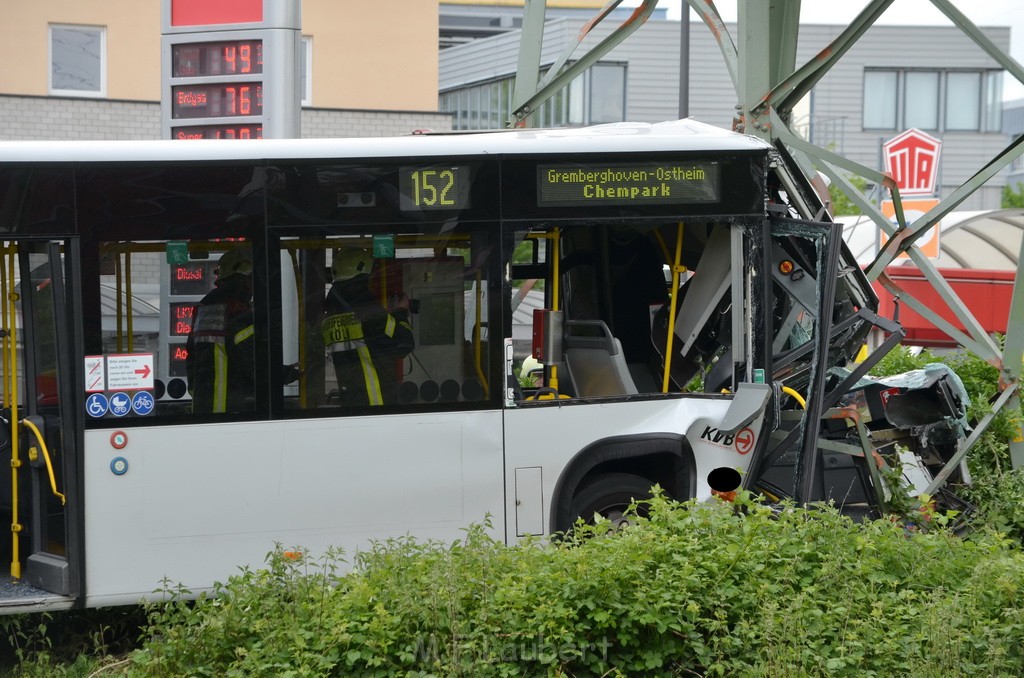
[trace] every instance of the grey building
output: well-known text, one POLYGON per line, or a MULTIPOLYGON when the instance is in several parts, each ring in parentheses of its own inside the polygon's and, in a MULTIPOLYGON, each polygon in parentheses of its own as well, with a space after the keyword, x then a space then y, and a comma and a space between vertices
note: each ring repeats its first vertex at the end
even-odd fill
MULTIPOLYGON (((881 144, 909 127, 918 127, 943 141, 938 182, 945 197, 1009 142, 1002 125, 1002 68, 954 26, 875 26, 851 49, 794 113, 795 126, 811 141, 869 167, 881 168, 881 144)), ((680 22, 652 19, 563 92, 547 103, 537 116, 539 126, 581 125, 626 120, 655 122, 679 117, 680 22)), ((452 112, 455 129, 501 128, 508 115, 521 31, 508 31, 441 50, 439 62, 440 109, 452 112)), ((689 115, 701 121, 727 128, 732 126, 737 99, 717 43, 704 23, 690 24, 689 115)), ((550 64, 577 36, 585 19, 559 16, 546 22, 541 64, 550 64)), ((813 59, 845 26, 805 25, 801 27, 797 65, 813 59)), ((962 209, 998 209, 1005 175, 998 176, 963 204, 962 209)), ((981 29, 995 44, 1008 51, 1010 27, 990 27, 981 29)), ((608 21, 596 28, 584 44, 584 48, 607 35, 618 22, 608 21)), ((728 27, 735 37, 735 24, 728 27)))
MULTIPOLYGON (((1003 130, 1010 140, 1016 139, 1024 133, 1024 99, 1004 102, 1003 113, 1003 130)), ((1011 163, 1006 181, 1008 185, 1017 190, 1024 188, 1024 157, 1018 157, 1011 163)))

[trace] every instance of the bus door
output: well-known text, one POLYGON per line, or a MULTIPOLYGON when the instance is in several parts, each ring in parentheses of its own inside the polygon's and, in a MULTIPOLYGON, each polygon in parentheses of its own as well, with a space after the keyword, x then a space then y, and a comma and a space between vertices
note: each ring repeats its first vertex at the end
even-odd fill
POLYGON ((69 500, 74 497, 75 459, 79 444, 74 394, 79 375, 73 368, 76 342, 72 328, 80 326, 77 320, 79 304, 71 303, 74 291, 66 284, 66 252, 77 251, 70 241, 24 241, 3 243, 3 403, 5 456, 10 456, 11 479, 5 486, 3 510, 10 515, 11 535, 3 547, 12 578, 37 589, 66 597, 77 594, 76 567, 70 558, 74 541, 69 500))
POLYGON ((761 424, 771 387, 729 375, 728 394, 687 385, 704 365, 734 362, 725 355, 734 342, 719 342, 717 333, 738 323, 751 324, 743 297, 737 302, 729 293, 731 281, 745 277, 745 267, 731 263, 742 259, 745 224, 695 221, 689 224, 595 222, 516 232, 510 291, 511 335, 506 342, 507 387, 505 418, 506 477, 510 479, 507 503, 507 531, 515 537, 569 529, 577 517, 591 519, 596 512, 615 523, 633 498, 644 499, 656 483, 673 499, 708 498, 712 491, 736 491, 754 445, 762 437, 761 424), (680 366, 663 359, 656 339, 676 335, 674 309, 685 297, 704 301, 686 320, 716 336, 700 338, 701 359, 680 366))

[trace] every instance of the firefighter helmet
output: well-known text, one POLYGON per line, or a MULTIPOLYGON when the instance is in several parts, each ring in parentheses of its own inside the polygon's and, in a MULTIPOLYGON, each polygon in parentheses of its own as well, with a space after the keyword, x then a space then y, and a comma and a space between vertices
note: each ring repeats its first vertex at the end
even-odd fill
POLYGON ((353 278, 361 274, 369 274, 372 267, 372 254, 368 249, 352 247, 342 247, 334 252, 331 270, 334 282, 342 282, 353 278))
POLYGON ((222 255, 217 264, 216 275, 218 280, 225 280, 235 275, 250 275, 253 269, 252 260, 248 247, 241 246, 227 251, 222 255))

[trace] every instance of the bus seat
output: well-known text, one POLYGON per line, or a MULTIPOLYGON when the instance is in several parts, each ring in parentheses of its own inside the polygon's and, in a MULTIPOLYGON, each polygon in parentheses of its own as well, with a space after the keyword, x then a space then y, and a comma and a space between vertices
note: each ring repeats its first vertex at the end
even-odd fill
POLYGON ((626 363, 621 345, 604 322, 599 320, 570 320, 565 323, 563 345, 564 359, 575 396, 580 397, 629 395, 638 393, 626 363))

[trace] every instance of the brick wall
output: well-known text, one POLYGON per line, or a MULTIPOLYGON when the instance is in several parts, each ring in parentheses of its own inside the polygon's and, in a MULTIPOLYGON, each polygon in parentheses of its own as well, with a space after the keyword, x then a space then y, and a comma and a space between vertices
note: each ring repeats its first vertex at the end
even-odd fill
MULTIPOLYGON (((154 102, 95 100, 91 99, 0 95, 0 140, 105 140, 160 139, 160 105, 154 102)), ((301 116, 302 137, 311 138, 402 135, 424 128, 440 131, 451 131, 451 114, 426 111, 387 111, 324 109, 302 109, 301 116)))

